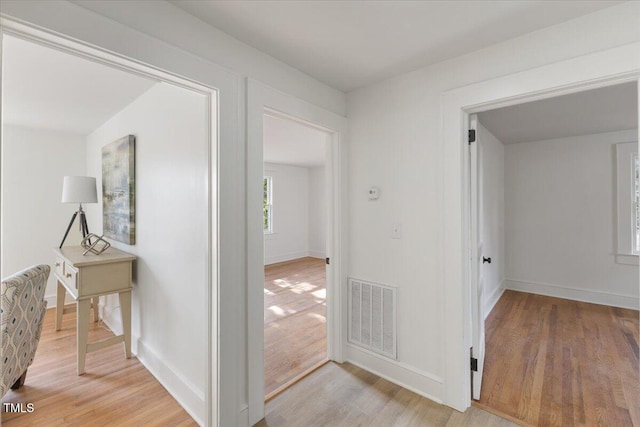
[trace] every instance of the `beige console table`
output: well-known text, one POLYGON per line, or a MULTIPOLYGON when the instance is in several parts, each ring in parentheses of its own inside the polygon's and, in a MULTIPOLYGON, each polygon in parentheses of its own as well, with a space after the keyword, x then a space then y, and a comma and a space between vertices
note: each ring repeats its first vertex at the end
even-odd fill
POLYGON ((131 358, 131 293, 132 263, 136 257, 131 254, 112 248, 99 255, 89 253, 83 256, 84 249, 78 246, 54 249, 56 259, 55 264, 55 273, 57 284, 56 331, 61 329, 62 317, 65 312, 64 305, 65 296, 67 292, 76 300, 77 322, 77 374, 81 376, 84 372, 86 353, 123 342, 126 358, 131 358), (98 321, 98 296, 117 293, 119 297, 123 334, 92 343, 88 343, 89 312, 93 305, 93 321, 98 321))

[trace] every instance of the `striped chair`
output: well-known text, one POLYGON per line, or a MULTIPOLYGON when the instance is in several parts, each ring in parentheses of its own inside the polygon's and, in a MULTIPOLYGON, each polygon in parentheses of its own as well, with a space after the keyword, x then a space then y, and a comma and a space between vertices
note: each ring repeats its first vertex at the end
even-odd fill
POLYGON ((40 337, 47 303, 43 300, 50 269, 49 265, 38 265, 24 270, 2 281, 1 286, 0 320, 1 338, 0 363, 2 368, 0 376, 0 396, 4 396, 9 388, 16 389, 23 386, 27 371, 33 360, 40 337))

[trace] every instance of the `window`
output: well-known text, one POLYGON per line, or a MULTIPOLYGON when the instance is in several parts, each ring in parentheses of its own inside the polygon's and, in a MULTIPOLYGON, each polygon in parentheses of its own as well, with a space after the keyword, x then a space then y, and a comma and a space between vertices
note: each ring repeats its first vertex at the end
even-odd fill
POLYGON ((272 205, 272 177, 264 177, 263 184, 263 230, 265 234, 273 233, 272 205))
POLYGON ((617 226, 617 249, 616 262, 620 263, 637 265, 640 252, 640 169, 638 154, 638 144, 635 142, 616 144, 616 168, 617 226))

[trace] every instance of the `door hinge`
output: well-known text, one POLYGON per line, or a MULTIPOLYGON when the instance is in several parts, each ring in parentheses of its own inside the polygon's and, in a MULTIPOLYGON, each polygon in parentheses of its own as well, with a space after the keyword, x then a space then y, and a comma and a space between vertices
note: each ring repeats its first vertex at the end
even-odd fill
POLYGON ((330 265, 330 259, 328 256, 325 260, 327 265, 330 265))
POLYGON ((471 357, 470 362, 471 371, 477 372, 478 370, 478 362, 477 358, 475 358, 471 357))
POLYGON ((476 130, 474 129, 469 129, 468 134, 468 139, 469 145, 474 142, 476 141, 476 130))

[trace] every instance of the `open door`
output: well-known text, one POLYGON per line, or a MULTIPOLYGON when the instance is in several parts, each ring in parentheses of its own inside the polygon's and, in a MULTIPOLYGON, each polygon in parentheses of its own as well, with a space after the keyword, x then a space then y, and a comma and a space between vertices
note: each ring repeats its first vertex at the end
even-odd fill
POLYGON ((483 198, 483 185, 482 178, 483 174, 482 149, 481 139, 478 130, 478 120, 476 115, 471 115, 470 120, 470 133, 469 137, 470 163, 470 246, 471 251, 470 266, 471 293, 470 297, 472 318, 471 378, 472 398, 476 400, 480 400, 480 395, 485 351, 484 302, 483 264, 492 260, 483 256, 482 204, 483 198))

